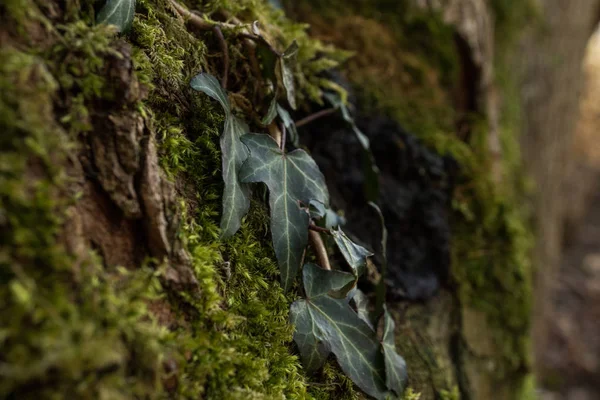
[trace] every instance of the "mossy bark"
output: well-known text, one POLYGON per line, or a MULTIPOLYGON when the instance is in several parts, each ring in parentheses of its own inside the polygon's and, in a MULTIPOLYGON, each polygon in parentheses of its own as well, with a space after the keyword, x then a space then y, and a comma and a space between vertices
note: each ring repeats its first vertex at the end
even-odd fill
MULTIPOLYGON (((93 22, 101 1, 55 1, 11 0, 0 5, 0 128, 3 133, 0 143, 0 233, 0 306, 3 317, 0 328, 0 396, 8 398, 318 398, 364 398, 331 359, 317 376, 306 376, 293 348, 287 310, 298 292, 283 293, 278 281, 278 271, 269 237, 266 205, 257 195, 239 233, 227 241, 220 240, 218 226, 222 188, 218 141, 224 118, 216 103, 188 88, 191 77, 205 70, 219 76, 223 68, 218 39, 212 31, 199 31, 179 16, 168 0, 138 0, 132 30, 124 35, 93 22)), ((348 50, 367 50, 347 63, 344 72, 364 98, 396 119, 437 152, 450 154, 461 164, 462 180, 454 199, 451 277, 437 296, 423 303, 399 302, 392 305, 397 321, 399 351, 408 361, 411 387, 425 399, 523 399, 528 378, 529 275, 527 230, 517 207, 519 185, 509 180, 497 181, 490 160, 488 108, 465 100, 477 96, 460 76, 475 64, 464 53, 457 28, 443 20, 443 9, 424 10, 408 2, 376 2, 365 10, 354 1, 339 15, 295 10, 294 16, 313 23, 313 37, 263 1, 184 2, 208 15, 233 15, 245 22, 259 20, 266 36, 283 49, 295 38, 300 45, 298 83, 300 109, 321 101, 322 89, 335 87, 320 74, 347 56, 313 38, 318 36, 348 50)), ((231 57, 229 87, 236 112, 256 126, 262 104, 255 104, 252 58, 234 32, 224 32, 231 57)))

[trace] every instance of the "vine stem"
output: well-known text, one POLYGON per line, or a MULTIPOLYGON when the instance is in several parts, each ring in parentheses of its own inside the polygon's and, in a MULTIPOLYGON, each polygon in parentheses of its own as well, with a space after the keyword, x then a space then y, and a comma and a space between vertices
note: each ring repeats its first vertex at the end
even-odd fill
POLYGON ((316 232, 323 233, 331 235, 331 231, 328 229, 320 227, 311 222, 311 224, 309 224, 309 230, 311 230, 316 232))
POLYGON ((331 268, 328 257, 326 248, 322 239, 320 233, 314 230, 309 230, 309 241, 314 252, 318 263, 323 269, 327 270, 331 270, 331 268))
POLYGON ((190 11, 185 7, 179 3, 175 0, 170 0, 170 2, 173 7, 182 17, 187 18, 189 22, 196 26, 198 28, 202 30, 212 30, 214 26, 219 26, 217 27, 224 28, 233 29, 238 27, 238 25, 220 22, 216 22, 208 21, 204 19, 200 16, 190 11))
POLYGON ((229 55, 227 42, 226 42, 220 27, 218 26, 214 26, 213 29, 219 41, 221 49, 223 53, 223 70, 221 84, 223 89, 227 89, 228 76, 229 68, 229 55))
POLYGON ((281 127, 282 136, 281 139, 280 148, 282 151, 283 152, 285 151, 286 137, 286 133, 287 133, 285 125, 282 122, 281 127))
POLYGON ((325 109, 312 114, 296 122, 295 123, 296 127, 300 127, 308 124, 312 122, 317 119, 321 118, 334 113, 337 111, 337 108, 331 107, 332 108, 325 109))

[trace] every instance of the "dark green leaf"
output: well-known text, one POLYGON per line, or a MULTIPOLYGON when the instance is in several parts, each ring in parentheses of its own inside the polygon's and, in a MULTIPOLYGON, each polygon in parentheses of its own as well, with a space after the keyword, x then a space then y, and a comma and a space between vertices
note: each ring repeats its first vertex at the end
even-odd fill
POLYGON ((102 23, 116 26, 120 32, 124 32, 129 29, 133 20, 135 12, 135 0, 107 0, 105 4, 98 14, 96 20, 98 24, 102 24, 102 23))
POLYGON ((311 200, 316 200, 328 205, 329 197, 324 178, 313 159, 303 150, 298 149, 286 154, 279 147, 272 137, 262 134, 245 134, 241 139, 248 147, 250 155, 239 172, 241 182, 263 182, 268 186, 270 193, 269 197, 271 217, 271 229, 274 247, 281 273, 282 285, 286 291, 290 288, 300 266, 308 238, 309 215, 306 211, 300 208, 300 202, 307 206, 311 200))
POLYGON ((366 266, 367 257, 374 255, 370 251, 350 240, 342 230, 339 229, 331 231, 333 237, 342 254, 352 269, 355 275, 358 276, 362 275, 366 266))
POLYGON ((291 107, 295 110, 296 108, 295 88, 294 81, 294 71, 296 67, 298 51, 299 49, 297 42, 294 40, 290 46, 285 50, 281 57, 280 63, 281 69, 281 75, 284 87, 286 91, 286 96, 291 107))
POLYGON ((269 125, 274 120, 277 115, 277 107, 278 109, 277 100, 277 96, 275 95, 272 100, 269 106, 269 108, 266 115, 265 115, 261 121, 262 125, 269 125))
POLYGON ((363 292, 358 289, 357 288, 354 294, 353 293, 352 300, 356 307, 356 311, 359 317, 373 329, 373 324, 368 308, 368 300, 366 296, 363 292))
POLYGON ((355 280, 354 275, 338 271, 324 270, 313 264, 306 264, 303 269, 303 276, 306 299, 296 301, 291 307, 290 318, 296 329, 294 339, 299 348, 303 363, 310 372, 321 366, 329 350, 334 353, 342 370, 367 394, 378 399, 385 399, 389 393, 386 392, 384 362, 380 344, 375 333, 349 306, 349 297, 338 299, 332 297, 329 293, 338 291, 355 280))
POLYGON ((314 200, 310 202, 310 212, 311 218, 316 219, 324 219, 322 226, 328 229, 331 229, 345 224, 345 219, 339 215, 329 208, 327 208, 321 203, 314 200))
POLYGON ((375 210, 378 215, 380 222, 382 231, 381 242, 381 250, 382 262, 379 281, 377 285, 376 294, 376 302, 374 314, 378 317, 382 314, 386 295, 386 284, 385 284, 387 272, 387 244, 388 232, 385 224, 385 220, 380 208, 373 202, 367 203, 375 210))
POLYGON ((396 352, 395 345, 394 334, 395 324, 389 312, 384 307, 384 330, 382 343, 385 363, 386 386, 393 391, 399 396, 402 394, 406 386, 407 380, 407 370, 405 360, 396 352))
POLYGON ((370 147, 370 142, 368 138, 357 126, 348 109, 338 94, 330 93, 325 93, 326 100, 329 101, 332 106, 340 109, 343 119, 346 121, 353 131, 362 148, 363 152, 362 157, 363 169, 365 176, 364 192, 369 201, 375 201, 379 194, 379 169, 376 164, 375 160, 370 147))
POLYGON ((299 138, 296 127, 295 123, 291 117, 288 111, 286 110, 277 103, 277 112, 282 121, 283 121, 284 125, 288 131, 288 135, 292 143, 295 147, 299 147, 299 138))
POLYGON ((240 140, 241 136, 249 132, 248 126, 241 120, 232 114, 228 98, 218 81, 211 75, 203 73, 194 77, 191 82, 191 87, 208 95, 219 102, 225 111, 226 116, 223 133, 220 140, 222 156, 223 179, 225 183, 223 198, 223 212, 220 225, 223 237, 230 237, 239 229, 242 217, 248 212, 250 204, 250 190, 249 185, 240 182, 238 178, 238 171, 248 156, 247 148, 240 140))

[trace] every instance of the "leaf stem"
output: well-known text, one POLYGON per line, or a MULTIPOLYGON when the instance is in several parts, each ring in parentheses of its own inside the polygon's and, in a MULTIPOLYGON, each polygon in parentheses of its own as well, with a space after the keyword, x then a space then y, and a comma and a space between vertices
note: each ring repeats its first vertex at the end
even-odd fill
POLYGON ((281 130, 282 134, 280 146, 282 152, 285 152, 286 138, 287 131, 286 130, 285 124, 281 123, 281 130))
POLYGON ((227 42, 226 42, 220 27, 216 25, 212 28, 220 44, 221 49, 223 54, 223 70, 221 82, 223 89, 227 89, 228 74, 229 68, 229 55, 227 42))
POLYGON ((314 252, 318 263, 323 269, 327 270, 331 270, 331 268, 327 254, 327 251, 321 236, 320 233, 314 230, 309 230, 309 241, 314 252))
POLYGON ((296 127, 300 127, 308 124, 314 121, 315 120, 334 113, 338 110, 334 107, 330 107, 332 108, 325 109, 312 114, 300 120, 295 123, 296 127))
POLYGON ((331 235, 331 231, 328 229, 320 227, 316 225, 311 221, 311 222, 309 225, 309 230, 311 230, 316 232, 323 233, 330 235, 331 235))

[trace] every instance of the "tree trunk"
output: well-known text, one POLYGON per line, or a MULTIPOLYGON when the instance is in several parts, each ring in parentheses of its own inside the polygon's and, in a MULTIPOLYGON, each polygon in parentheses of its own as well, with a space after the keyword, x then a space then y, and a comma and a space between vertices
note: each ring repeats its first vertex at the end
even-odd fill
POLYGON ((580 92, 583 79, 582 64, 587 43, 598 22, 600 1, 572 1, 568 2, 548 0, 541 2, 540 13, 541 26, 529 34, 523 41, 518 63, 524 71, 521 95, 524 108, 524 133, 522 137, 522 146, 527 169, 530 173, 536 186, 533 207, 535 211, 537 236, 534 259, 537 266, 535 282, 535 321, 533 333, 538 368, 542 377, 545 363, 544 355, 548 346, 548 334, 552 320, 552 288, 557 284, 557 275, 564 243, 564 217, 579 201, 584 191, 572 187, 583 188, 587 182, 583 179, 578 182, 566 181, 566 175, 576 160, 571 149, 578 116, 580 92))
MULTIPOLYGON (((507 8, 492 0, 285 2, 286 18, 267 1, 206 2, 202 1, 138 0, 132 27, 122 34, 95 21, 105 1, 11 0, 0 5, 0 235, 0 397, 5 398, 289 398, 366 398, 331 359, 312 377, 303 370, 293 343, 288 309, 302 290, 282 291, 268 227, 268 207, 259 188, 239 232, 228 240, 220 239, 219 223, 223 188, 219 139, 225 118, 218 103, 188 87, 192 76, 206 71, 226 82, 233 111, 257 132, 268 130, 260 122, 273 95, 262 81, 270 62, 263 49, 272 45, 280 53, 295 40, 301 46, 294 75, 298 106, 292 115, 297 121, 323 108, 323 91, 347 93, 357 125, 369 139, 380 171, 378 202, 389 230, 387 300, 396 321, 396 345, 408 363, 409 387, 404 398, 439 399, 525 399, 532 394, 529 335, 531 291, 530 234, 526 216, 521 212, 520 159, 514 152, 518 131, 514 118, 508 118, 513 86, 498 79, 510 47, 497 38, 511 28, 507 8), (245 37, 229 25, 254 23, 245 37), (220 20, 223 37, 209 25, 220 20), (310 23, 309 32, 291 19, 310 23)), ((340 115, 330 115, 300 129, 300 145, 309 149, 327 178, 334 208, 343 211, 348 222, 344 230, 378 254, 381 230, 362 190, 366 183, 362 151, 353 129, 340 115)), ((559 118, 562 103, 542 96, 534 102, 525 97, 528 132, 555 132, 543 141, 543 159, 530 165, 543 190, 559 190, 542 171, 542 161, 555 163, 570 120, 559 118)), ((552 42, 536 38, 542 47, 530 68, 540 82, 570 78, 581 55, 579 43, 562 42, 570 68, 541 64, 552 53, 552 42)), ((378 273, 374 266, 359 285, 373 299, 378 273)), ((553 250, 558 237, 553 227, 543 225, 541 235, 553 235, 538 254, 553 250)), ((592 15, 568 6, 568 15, 581 40, 590 28, 575 24, 575 14, 592 15)), ((558 36, 563 27, 549 10, 549 33, 558 36)), ((334 269, 342 265, 330 242, 326 244, 334 269)), ((540 202, 538 209, 555 212, 560 205, 540 202)), ((384 260, 379 253, 373 263, 380 266, 384 260)))

